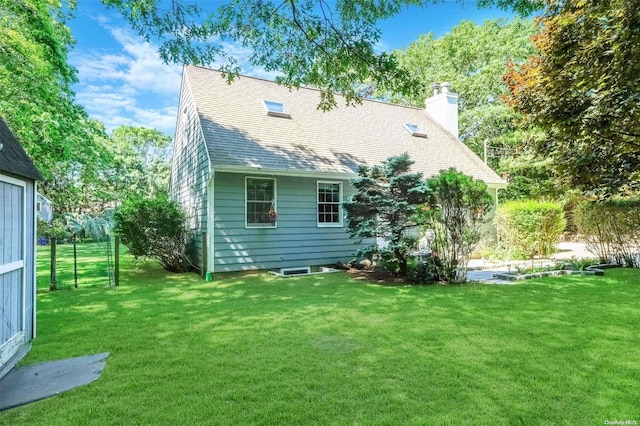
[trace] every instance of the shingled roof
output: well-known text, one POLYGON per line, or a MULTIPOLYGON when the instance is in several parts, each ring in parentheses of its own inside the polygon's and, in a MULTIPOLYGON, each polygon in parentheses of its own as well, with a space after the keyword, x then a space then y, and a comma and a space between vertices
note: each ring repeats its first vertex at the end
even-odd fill
POLYGON ((0 149, 0 171, 27 178, 38 180, 42 180, 42 176, 33 163, 7 125, 0 116, 0 142, 2 145, 2 149, 0 149))
POLYGON ((321 91, 307 88, 290 90, 265 79, 242 76, 229 85, 219 71, 188 65, 184 70, 186 83, 193 96, 206 142, 212 167, 216 169, 255 169, 294 172, 318 172, 356 174, 358 164, 379 164, 390 156, 408 153, 415 163, 413 169, 429 177, 438 174, 440 170, 451 167, 496 186, 505 186, 506 182, 502 179, 459 140, 437 123, 422 109, 369 100, 354 107, 346 107, 341 97, 337 97, 338 107, 326 113, 317 109, 321 91), (291 117, 267 115, 263 101, 281 102, 291 117), (405 123, 416 124, 427 137, 415 137, 405 127, 405 123))

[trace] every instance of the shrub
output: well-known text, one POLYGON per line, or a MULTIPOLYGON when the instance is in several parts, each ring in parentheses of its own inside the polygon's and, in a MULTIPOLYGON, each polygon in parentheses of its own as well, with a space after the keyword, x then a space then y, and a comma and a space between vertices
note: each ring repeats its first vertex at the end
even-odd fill
POLYGON ((427 180, 427 185, 430 191, 429 204, 415 216, 415 220, 425 228, 431 228, 435 233, 434 247, 438 258, 441 263, 439 268, 444 279, 455 282, 466 282, 467 264, 472 253, 482 237, 481 227, 486 221, 486 214, 491 208, 493 199, 487 190, 486 184, 451 168, 440 172, 438 176, 427 180))
POLYGON ((613 262, 630 267, 638 266, 637 254, 640 250, 640 199, 632 198, 616 198, 602 201, 585 201, 579 204, 575 213, 575 219, 579 233, 587 244, 587 249, 594 253, 602 263, 613 262))
POLYGON ((123 202, 122 206, 114 215, 116 224, 115 231, 121 235, 121 240, 128 248, 130 253, 136 257, 149 257, 159 261, 166 270, 173 272, 183 272, 187 271, 186 254, 187 233, 186 228, 186 215, 177 203, 169 200, 167 196, 162 193, 152 198, 133 197, 123 202))
POLYGON ((53 239, 62 240, 70 237, 71 235, 62 219, 58 218, 55 219, 49 223, 43 219, 37 218, 37 232, 39 236, 43 236, 49 239, 53 239))
POLYGON ((360 165, 358 171, 359 177, 351 181, 357 192, 343 205, 347 214, 347 225, 350 236, 360 238, 379 238, 387 242, 386 248, 374 247, 368 250, 371 254, 377 250, 383 265, 391 272, 399 276, 405 276, 407 272, 407 260, 409 250, 416 241, 407 234, 407 230, 414 225, 410 220, 415 212, 426 200, 426 189, 421 173, 410 173, 410 168, 413 163, 407 153, 399 156, 389 158, 380 165, 370 166, 360 165))
POLYGON ((405 281, 415 284, 430 284, 439 281, 435 259, 430 256, 423 261, 419 261, 409 265, 407 277, 405 277, 405 281))
POLYGON ((497 210, 495 218, 496 227, 500 244, 510 252, 523 254, 530 258, 537 256, 545 257, 555 252, 557 243, 560 239, 566 224, 562 206, 558 203, 530 201, 516 201, 501 205, 497 210))

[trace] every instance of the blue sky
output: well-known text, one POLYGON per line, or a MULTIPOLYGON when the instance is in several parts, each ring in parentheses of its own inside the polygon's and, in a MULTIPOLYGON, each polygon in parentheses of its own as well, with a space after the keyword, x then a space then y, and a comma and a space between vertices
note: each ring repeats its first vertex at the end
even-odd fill
MULTIPOLYGON (((163 64, 157 54, 157 46, 146 42, 135 33, 116 11, 107 10, 99 0, 81 0, 75 13, 76 17, 68 22, 77 43, 70 55, 69 62, 78 69, 79 82, 75 87, 77 102, 85 107, 91 117, 104 123, 108 132, 121 125, 130 125, 156 128, 169 135, 173 135, 178 106, 181 66, 163 64)), ((378 25, 382 32, 381 49, 390 50, 406 47, 420 35, 431 32, 440 37, 448 32, 462 20, 471 20, 479 24, 485 20, 512 16, 514 14, 497 9, 476 9, 474 0, 466 0, 462 3, 450 0, 424 8, 410 7, 395 17, 378 25)), ((268 78, 273 76, 257 68, 245 66, 242 73, 268 78)), ((237 49, 232 44, 228 49, 237 49)))

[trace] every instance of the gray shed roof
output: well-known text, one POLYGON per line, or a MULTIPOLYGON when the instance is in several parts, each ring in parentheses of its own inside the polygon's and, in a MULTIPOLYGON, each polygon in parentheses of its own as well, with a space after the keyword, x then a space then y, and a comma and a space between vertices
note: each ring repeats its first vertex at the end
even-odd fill
POLYGON ((354 107, 346 107, 341 97, 337 97, 339 107, 327 112, 317 110, 321 91, 305 88, 290 90, 271 81, 250 77, 242 76, 229 85, 219 71, 188 65, 184 71, 184 79, 195 101, 213 168, 248 168, 275 171, 300 172, 357 173, 357 165, 362 163, 372 165, 379 164, 390 156, 408 153, 415 163, 413 169, 429 177, 438 174, 440 170, 451 167, 491 184, 503 186, 507 183, 453 135, 438 124, 422 109, 369 100, 354 107), (291 118, 268 115, 262 101, 271 101, 283 103, 291 118), (405 123, 417 124, 427 137, 413 137, 405 127, 405 123))
POLYGON ((33 163, 7 125, 0 116, 0 143, 4 146, 0 150, 0 171, 35 180, 43 180, 42 176, 33 163))

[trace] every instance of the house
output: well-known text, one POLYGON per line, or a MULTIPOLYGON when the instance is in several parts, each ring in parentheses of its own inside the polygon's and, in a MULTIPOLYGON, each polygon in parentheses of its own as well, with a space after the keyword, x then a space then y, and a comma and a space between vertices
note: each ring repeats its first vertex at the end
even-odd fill
POLYGON ((43 178, 4 121, 0 117, 0 378, 9 372, 17 362, 25 356, 30 347, 30 343, 35 334, 35 269, 36 205, 37 181, 43 178))
POLYGON ((457 95, 449 92, 448 83, 436 88, 423 109, 367 100, 355 107, 340 106, 328 112, 318 110, 320 91, 307 88, 291 90, 264 79, 242 76, 229 85, 219 71, 186 65, 183 75, 172 162, 171 195, 186 209, 194 248, 192 261, 206 273, 255 269, 286 269, 328 264, 351 259, 359 247, 372 242, 349 239, 341 203, 355 192, 348 182, 356 176, 358 164, 379 164, 390 156, 408 153, 415 164, 413 169, 431 177, 452 166, 467 174, 485 181, 495 196, 507 184, 457 138, 457 95))
POLYGON ((47 223, 51 223, 53 219, 54 214, 53 213, 53 203, 47 198, 39 193, 37 195, 36 209, 38 218, 47 222, 47 223))

